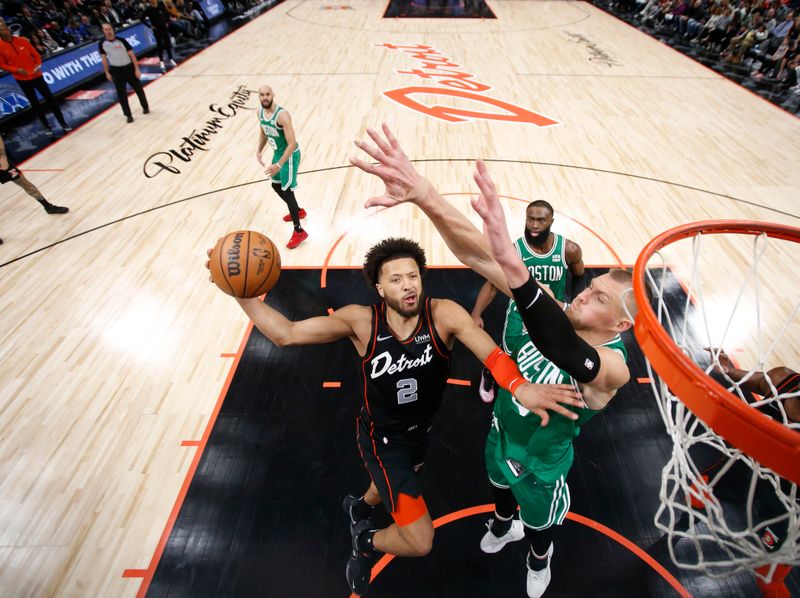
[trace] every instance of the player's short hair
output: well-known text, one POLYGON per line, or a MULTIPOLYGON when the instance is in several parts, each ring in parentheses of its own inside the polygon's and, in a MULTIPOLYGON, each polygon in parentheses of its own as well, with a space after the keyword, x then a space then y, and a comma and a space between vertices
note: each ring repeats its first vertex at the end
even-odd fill
POLYGON ((525 210, 532 207, 539 208, 543 208, 547 209, 552 216, 554 213, 554 209, 552 205, 548 202, 544 200, 536 200, 529 203, 525 210))
POLYGON ((371 247, 366 253, 363 265, 363 272, 369 284, 374 287, 378 282, 379 274, 382 266, 385 262, 400 258, 411 258, 415 260, 419 268, 421 276, 425 274, 426 268, 426 260, 425 253, 419 244, 414 241, 404 238, 388 238, 371 247))
POLYGON ((631 316, 635 317, 638 311, 638 307, 633 294, 633 276, 630 270, 623 268, 610 268, 609 273, 610 277, 616 282, 626 287, 621 298, 623 302, 625 309, 631 316))

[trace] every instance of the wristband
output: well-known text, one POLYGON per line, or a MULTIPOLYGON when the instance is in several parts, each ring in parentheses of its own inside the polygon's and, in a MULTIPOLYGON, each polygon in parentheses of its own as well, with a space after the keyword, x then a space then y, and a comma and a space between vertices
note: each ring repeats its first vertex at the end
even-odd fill
POLYGON ((519 387, 526 382, 520 373, 518 368, 511 358, 498 347, 495 348, 483 363, 490 372, 499 385, 513 394, 519 387))

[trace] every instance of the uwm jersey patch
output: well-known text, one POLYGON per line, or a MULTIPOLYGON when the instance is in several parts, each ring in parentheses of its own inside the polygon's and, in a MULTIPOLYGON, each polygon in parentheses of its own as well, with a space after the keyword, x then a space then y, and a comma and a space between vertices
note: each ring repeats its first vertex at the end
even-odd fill
POLYGON ((406 340, 397 338, 386 323, 386 305, 381 303, 372 306, 372 333, 367 352, 361 364, 361 375, 364 404, 362 412, 365 421, 384 431, 410 431, 427 428, 440 404, 448 376, 450 352, 436 332, 430 311, 432 301, 425 298, 415 330, 406 340))

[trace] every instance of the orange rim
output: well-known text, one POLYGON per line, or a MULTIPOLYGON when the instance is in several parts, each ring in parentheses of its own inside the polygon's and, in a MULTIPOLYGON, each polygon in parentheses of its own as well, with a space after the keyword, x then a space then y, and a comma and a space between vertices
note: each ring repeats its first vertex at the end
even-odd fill
POLYGON ((800 434, 776 421, 744 403, 705 373, 687 356, 678 347, 661 324, 647 297, 645 276, 648 262, 654 253, 673 242, 700 234, 720 234, 731 233, 749 235, 766 234, 771 237, 800 243, 800 228, 764 222, 727 220, 693 222, 669 230, 652 239, 638 256, 633 275, 634 295, 639 308, 634 327, 635 337, 654 369, 674 394, 701 420, 730 444, 746 453, 779 475, 796 484, 800 483, 800 434))

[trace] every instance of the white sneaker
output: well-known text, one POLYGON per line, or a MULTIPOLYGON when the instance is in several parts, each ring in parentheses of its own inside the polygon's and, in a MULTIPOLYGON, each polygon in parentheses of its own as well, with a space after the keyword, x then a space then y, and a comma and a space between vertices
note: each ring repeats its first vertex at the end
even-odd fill
POLYGON ((169 62, 169 66, 172 68, 176 67, 177 65, 174 59, 170 59, 169 62))
POLYGON ((166 71, 165 63, 162 61, 160 61, 160 69, 162 73, 165 73, 166 71))
MULTIPOLYGON (((550 561, 553 554, 553 543, 551 543, 546 554, 547 560, 547 564, 545 568, 539 571, 531 570, 526 561, 526 567, 528 568, 527 579, 527 594, 529 598, 540 598, 545 592, 551 579, 550 561)), ((531 559, 530 550, 527 559, 531 559)))
POLYGON ((509 529, 503 536, 498 537, 493 534, 491 528, 495 518, 490 518, 486 525, 488 530, 481 540, 480 545, 481 550, 486 553, 496 553, 502 549, 507 543, 518 541, 524 538, 524 530, 521 522, 518 518, 513 520, 509 529))

